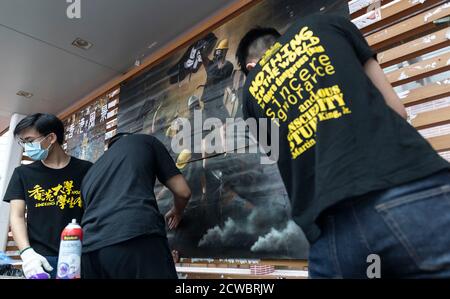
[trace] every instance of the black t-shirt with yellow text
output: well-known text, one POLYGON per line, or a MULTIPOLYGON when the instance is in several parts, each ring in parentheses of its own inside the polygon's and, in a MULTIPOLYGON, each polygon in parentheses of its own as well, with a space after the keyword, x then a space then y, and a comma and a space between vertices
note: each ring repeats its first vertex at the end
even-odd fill
POLYGON ((27 209, 27 228, 30 244, 37 253, 46 256, 57 256, 59 251, 60 237, 63 228, 75 218, 80 223, 83 211, 83 202, 81 198, 81 183, 92 163, 72 157, 69 163, 66 167, 59 169, 54 169, 46 167, 40 160, 29 165, 23 165, 15 169, 4 197, 4 201, 9 202, 12 200, 25 200, 27 209))
POLYGON ((277 163, 291 201, 293 218, 304 231, 308 239, 313 243, 320 235, 320 230, 315 221, 323 210, 345 199, 366 194, 372 191, 381 190, 422 178, 444 169, 450 169, 450 164, 438 155, 429 144, 411 125, 388 106, 380 92, 365 73, 364 66, 369 59, 375 56, 359 30, 347 18, 331 15, 314 15, 299 19, 262 58, 255 69, 250 72, 244 88, 244 117, 272 119, 280 129, 280 157, 277 163))

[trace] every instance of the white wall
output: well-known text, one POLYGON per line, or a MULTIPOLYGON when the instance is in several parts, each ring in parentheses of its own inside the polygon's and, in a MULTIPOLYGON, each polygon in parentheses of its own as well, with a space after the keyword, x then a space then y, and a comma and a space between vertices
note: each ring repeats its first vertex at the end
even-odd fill
POLYGON ((2 178, 3 172, 1 171, 5 166, 7 161, 6 160, 7 142, 7 139, 6 134, 1 137, 0 138, 0 186, 1 186, 3 178, 3 176, 2 178))
MULTIPOLYGON (((6 248, 7 240, 7 236, 9 229, 9 204, 3 202, 3 197, 14 169, 21 164, 22 150, 14 138, 11 130, 1 138, 0 145, 0 221, 0 251, 4 251, 6 248)), ((18 122, 26 116, 15 114, 11 117, 10 128, 15 128, 18 122)))
MULTIPOLYGON (((7 152, 7 133, 0 137, 0 185, 1 187, 3 183, 4 177, 6 173, 5 169, 7 164, 6 158, 7 152)), ((5 217, 5 213, 0 212, 0 222, 4 221, 3 217, 5 217)), ((0 240, 4 240, 4 232, 0 232, 0 240)), ((3 250, 2 246, 0 246, 0 251, 4 251, 3 250)), ((0 190, 0 194, 2 194, 2 190, 0 190)), ((0 208, 2 204, 0 202, 0 208)), ((3 241, 0 241, 0 245, 2 242, 3 241)), ((2 198, 0 198, 1 202, 2 198)))

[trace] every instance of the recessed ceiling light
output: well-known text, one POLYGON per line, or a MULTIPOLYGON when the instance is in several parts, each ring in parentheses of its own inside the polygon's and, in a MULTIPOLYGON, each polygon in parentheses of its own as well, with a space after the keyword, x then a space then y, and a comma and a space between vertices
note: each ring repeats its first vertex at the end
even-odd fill
POLYGON ((72 43, 72 45, 76 47, 81 49, 86 50, 90 49, 93 45, 93 44, 81 38, 76 38, 72 43))
POLYGON ((18 91, 16 94, 16 95, 29 99, 33 97, 33 94, 29 92, 24 91, 20 90, 22 91, 18 91))

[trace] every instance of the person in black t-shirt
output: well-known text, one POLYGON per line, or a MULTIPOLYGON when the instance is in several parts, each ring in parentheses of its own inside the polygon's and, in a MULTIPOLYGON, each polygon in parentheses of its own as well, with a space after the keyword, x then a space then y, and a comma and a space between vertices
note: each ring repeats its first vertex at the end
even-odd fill
POLYGON ((3 200, 10 203, 10 222, 14 239, 20 251, 23 262, 23 270, 26 278, 48 271, 53 279, 56 275, 56 271, 60 240, 60 235, 65 226, 74 219, 80 222, 83 211, 83 206, 81 198, 81 182, 92 163, 68 156, 61 147, 64 140, 64 125, 56 116, 47 114, 34 114, 23 119, 14 130, 14 135, 19 138, 19 142, 24 148, 26 155, 37 162, 27 165, 22 165, 15 169, 3 200), (25 219, 25 209, 27 215, 25 219))
POLYGON ((171 252, 170 253, 165 227, 165 219, 169 229, 175 229, 180 222, 185 208, 191 196, 191 192, 187 184, 164 145, 155 137, 147 135, 121 133, 112 138, 107 151, 93 166, 87 174, 82 184, 82 193, 85 205, 85 212, 81 223, 84 231, 82 264, 82 278, 155 278, 176 279, 177 275, 171 252), (174 205, 164 218, 160 212, 155 198, 154 187, 156 178, 174 194, 174 205))
POLYGON ((252 30, 241 40, 236 56, 241 67, 247 76, 244 92, 243 112, 246 118, 270 119, 279 130, 279 169, 291 200, 293 220, 302 228, 311 244, 309 265, 310 277, 339 277, 366 278, 370 275, 367 262, 375 254, 381 258, 382 277, 450 277, 450 236, 447 232, 450 222, 450 164, 438 155, 427 141, 407 122, 405 109, 375 59, 375 55, 358 29, 346 18, 333 15, 313 15, 297 20, 282 37, 274 28, 257 28, 252 30))

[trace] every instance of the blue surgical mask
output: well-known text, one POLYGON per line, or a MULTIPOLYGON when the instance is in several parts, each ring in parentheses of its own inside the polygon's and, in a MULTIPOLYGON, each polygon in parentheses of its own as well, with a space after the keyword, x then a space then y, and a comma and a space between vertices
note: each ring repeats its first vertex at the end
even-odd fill
POLYGON ((26 143, 24 146, 24 150, 26 155, 27 156, 33 160, 36 161, 44 160, 48 157, 50 145, 47 149, 43 149, 41 145, 42 140, 41 142, 26 143))

